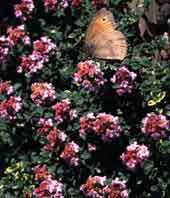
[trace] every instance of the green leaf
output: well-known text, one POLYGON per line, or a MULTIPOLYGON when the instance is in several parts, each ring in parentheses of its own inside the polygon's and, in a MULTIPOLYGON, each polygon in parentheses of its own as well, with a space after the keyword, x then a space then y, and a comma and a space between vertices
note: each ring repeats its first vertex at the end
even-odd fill
POLYGON ((144 167, 143 165, 145 175, 146 175, 150 174, 153 169, 154 165, 154 162, 150 160, 146 160, 144 163, 144 167))

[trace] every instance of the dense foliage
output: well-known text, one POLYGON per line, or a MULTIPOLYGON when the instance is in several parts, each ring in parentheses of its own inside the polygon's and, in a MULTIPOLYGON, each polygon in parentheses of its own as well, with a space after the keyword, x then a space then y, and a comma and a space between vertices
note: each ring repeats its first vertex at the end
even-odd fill
MULTIPOLYGON (((167 37, 162 34, 145 39, 141 39, 138 27, 138 22, 142 13, 133 9, 129 0, 108 0, 108 7, 115 17, 121 31, 125 34, 128 44, 128 55, 123 61, 87 60, 83 51, 83 37, 90 19, 106 1, 98 0, 21 0, 10 4, 8 16, 2 16, 0 34, 0 62, 1 66, 0 97, 0 148, 1 154, 0 159, 1 163, 0 170, 0 197, 8 198, 33 197, 41 198, 45 197, 58 198, 66 197, 71 198, 87 197, 92 198, 115 198, 119 197, 146 198, 154 197, 166 198, 170 197, 170 97, 169 93, 170 87, 170 61, 156 57, 163 46, 169 42, 167 37)), ((144 0, 143 8, 148 6, 149 1, 144 0)))

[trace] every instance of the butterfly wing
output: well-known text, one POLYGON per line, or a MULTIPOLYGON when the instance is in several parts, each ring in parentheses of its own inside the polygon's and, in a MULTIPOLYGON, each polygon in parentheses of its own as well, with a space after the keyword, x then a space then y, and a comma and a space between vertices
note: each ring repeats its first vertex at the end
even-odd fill
POLYGON ((101 41, 99 42, 95 42, 94 52, 95 54, 94 56, 97 58, 103 59, 118 60, 123 60, 127 55, 127 44, 126 40, 124 36, 121 32, 117 31, 112 31, 114 32, 105 32, 97 36, 97 40, 101 41))
POLYGON ((123 34, 115 29, 118 27, 111 12, 106 10, 107 9, 103 8, 94 16, 86 32, 85 39, 85 50, 88 56, 90 56, 103 59, 108 59, 123 60, 124 58, 127 54, 127 45, 126 40, 123 34))

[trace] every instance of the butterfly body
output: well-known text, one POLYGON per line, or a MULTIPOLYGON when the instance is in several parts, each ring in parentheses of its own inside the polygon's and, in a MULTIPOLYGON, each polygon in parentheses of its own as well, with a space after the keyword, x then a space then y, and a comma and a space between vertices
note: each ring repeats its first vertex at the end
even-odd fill
POLYGON ((102 9, 98 11, 98 13, 94 16, 87 29, 85 37, 85 50, 88 55, 89 56, 96 57, 96 58, 112 60, 114 59, 117 60, 123 60, 127 54, 127 44, 126 40, 124 36, 121 32, 117 30, 117 25, 111 12, 106 10, 107 9, 103 8, 102 9))

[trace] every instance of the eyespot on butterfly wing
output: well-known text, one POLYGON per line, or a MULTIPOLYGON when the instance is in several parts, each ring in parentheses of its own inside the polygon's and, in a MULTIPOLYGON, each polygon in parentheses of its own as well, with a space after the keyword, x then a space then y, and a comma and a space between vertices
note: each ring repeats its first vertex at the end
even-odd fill
POLYGON ((84 46, 86 55, 91 57, 95 57, 100 59, 113 60, 123 60, 127 55, 127 43, 125 37, 121 32, 117 30, 117 25, 113 16, 112 13, 104 8, 100 9, 97 13, 92 19, 87 29, 85 36, 84 46))

